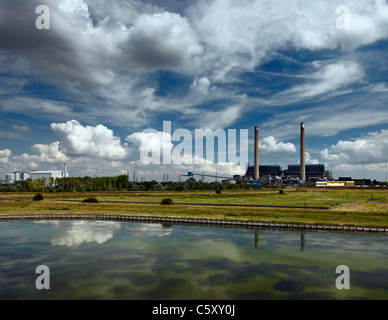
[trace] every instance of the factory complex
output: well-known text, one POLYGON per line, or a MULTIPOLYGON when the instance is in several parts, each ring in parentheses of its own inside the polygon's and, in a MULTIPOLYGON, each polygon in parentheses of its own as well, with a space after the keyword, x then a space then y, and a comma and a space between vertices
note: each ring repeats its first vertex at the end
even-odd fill
POLYGON ((28 172, 30 173, 24 172, 16 171, 11 174, 6 174, 6 184, 13 184, 13 183, 21 181, 21 182, 25 181, 29 179, 33 179, 32 180, 44 178, 48 180, 51 178, 55 179, 58 178, 62 178, 69 177, 69 173, 67 171, 67 167, 65 163, 64 165, 64 170, 46 171, 42 171, 28 172))

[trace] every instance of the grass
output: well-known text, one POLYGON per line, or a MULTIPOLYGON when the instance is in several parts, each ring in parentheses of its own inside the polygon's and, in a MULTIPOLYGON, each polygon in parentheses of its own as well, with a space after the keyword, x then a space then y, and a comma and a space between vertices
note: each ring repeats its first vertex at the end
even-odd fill
POLYGON ((326 207, 338 204, 357 202, 388 201, 388 190, 380 189, 307 189, 296 188, 292 189, 284 189, 284 194, 279 194, 279 190, 274 189, 254 190, 222 190, 222 194, 217 194, 213 191, 147 192, 95 192, 73 193, 44 193, 44 201, 32 201, 33 193, 6 193, 0 194, 0 214, 12 215, 37 213, 42 214, 108 214, 189 218, 239 220, 262 222, 293 223, 382 227, 388 227, 388 204, 367 204, 347 205, 328 210, 322 210, 278 208, 220 207, 183 205, 177 206, 164 206, 160 204, 163 199, 170 198, 175 203, 242 204, 275 205, 282 206, 313 206, 326 207), (99 198, 100 203, 82 203, 82 199, 93 197, 99 198), (119 203, 124 201, 139 202, 155 202, 155 204, 139 204, 119 203), (65 202, 61 200, 77 200, 80 202, 65 202), (102 201, 114 201, 114 203, 106 203, 102 201))

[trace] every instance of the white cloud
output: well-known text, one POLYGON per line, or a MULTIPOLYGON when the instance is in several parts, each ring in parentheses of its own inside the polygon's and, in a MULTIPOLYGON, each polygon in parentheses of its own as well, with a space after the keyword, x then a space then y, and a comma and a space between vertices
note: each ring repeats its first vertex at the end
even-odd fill
POLYGON ((126 140, 134 144, 140 154, 146 154, 153 152, 153 156, 157 156, 159 160, 163 156, 163 152, 171 154, 174 145, 171 141, 172 138, 170 134, 165 132, 158 132, 154 130, 150 130, 149 132, 145 131, 141 132, 137 132, 127 136, 126 140))
POLYGON ((282 96, 288 96, 287 99, 290 100, 292 95, 297 96, 292 99, 300 100, 303 99, 310 98, 321 95, 331 93, 339 89, 344 88, 352 84, 362 82, 364 75, 364 73, 360 65, 353 61, 339 61, 326 65, 319 61, 315 61, 313 64, 314 68, 319 69, 312 74, 307 76, 308 83, 297 86, 280 94, 282 96))
POLYGON ((184 173, 189 171, 198 172, 204 172, 210 174, 216 174, 229 176, 235 174, 241 174, 246 173, 240 168, 245 165, 240 166, 231 162, 222 162, 214 163, 214 161, 200 157, 194 153, 193 139, 188 142, 191 148, 190 153, 187 149, 183 155, 175 153, 175 147, 172 141, 172 137, 169 133, 153 131, 151 132, 138 132, 127 136, 126 140, 132 143, 137 147, 139 152, 144 154, 148 161, 141 160, 131 163, 132 166, 150 175, 156 175, 161 172, 170 172, 171 176, 177 174, 177 172, 184 173), (164 152, 168 154, 171 160, 167 160, 163 157, 164 152))
POLYGON ((203 51, 202 46, 198 43, 198 39, 196 34, 190 25, 187 19, 175 13, 165 12, 149 15, 140 15, 136 21, 134 26, 129 30, 129 37, 126 43, 120 45, 127 56, 128 61, 132 63, 139 63, 144 66, 154 67, 158 68, 163 67, 175 69, 176 66, 181 67, 187 64, 193 56, 200 55, 203 51))
POLYGON ((25 153, 19 156, 14 156, 12 159, 13 163, 17 163, 23 166, 27 166, 31 167, 36 168, 38 163, 44 163, 48 164, 52 163, 67 162, 68 158, 59 148, 59 141, 52 143, 48 145, 42 144, 36 144, 31 147, 36 154, 32 155, 25 153))
POLYGON ((305 152, 305 163, 308 164, 320 164, 321 162, 317 159, 313 159, 309 153, 307 152, 305 152))
POLYGON ((296 148, 294 144, 290 143, 278 142, 272 135, 261 140, 259 144, 260 152, 262 152, 265 154, 278 154, 291 153, 296 152, 296 148))
POLYGON ((9 162, 9 157, 10 159, 12 152, 11 154, 11 150, 7 149, 3 149, 5 150, 0 150, 0 163, 1 163, 5 164, 9 162))
POLYGON ((362 137, 355 139, 352 141, 346 141, 340 140, 336 145, 332 145, 330 148, 326 148, 320 153, 325 160, 331 161, 335 164, 362 164, 360 163, 370 164, 387 163, 388 145, 388 130, 382 130, 379 132, 372 132, 362 137))
POLYGON ((121 140, 113 135, 113 131, 100 124, 94 127, 90 126, 82 126, 77 120, 72 120, 65 123, 52 123, 51 128, 59 137, 63 139, 63 149, 67 155, 83 156, 87 156, 91 157, 96 156, 102 159, 110 159, 119 160, 127 158, 129 150, 126 144, 121 145, 121 140))
POLYGON ((378 39, 384 39, 388 34, 388 5, 383 1, 346 1, 351 13, 350 21, 351 25, 350 30, 336 30, 336 20, 339 16, 335 11, 339 3, 333 0, 318 3, 295 1, 287 1, 280 4, 275 4, 271 1, 241 1, 237 4, 234 0, 217 0, 212 2, 202 1, 195 5, 195 10, 189 11, 189 15, 198 29, 207 50, 203 60, 208 68, 214 70, 213 76, 222 79, 229 72, 235 69, 250 69, 261 62, 268 53, 285 48, 291 44, 294 48, 314 50, 327 49, 334 49, 341 45, 344 51, 374 42, 378 39))
POLYGON ((228 106, 218 111, 214 111, 206 110, 206 111, 198 109, 194 111, 191 117, 195 119, 195 122, 192 122, 192 124, 198 126, 198 123, 200 128, 209 128, 214 130, 227 127, 234 123, 239 117, 241 112, 242 107, 241 105, 228 106))
POLYGON ((194 80, 190 87, 193 91, 200 93, 206 96, 208 95, 208 92, 211 84, 210 80, 206 77, 202 77, 202 78, 194 80))

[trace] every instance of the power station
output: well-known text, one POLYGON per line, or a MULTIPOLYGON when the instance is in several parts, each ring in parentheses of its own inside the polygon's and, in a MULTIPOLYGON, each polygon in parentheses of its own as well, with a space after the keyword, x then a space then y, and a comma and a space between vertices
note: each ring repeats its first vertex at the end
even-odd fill
POLYGON ((296 183, 303 184, 307 181, 326 181, 331 179, 331 173, 327 170, 325 168, 324 164, 305 164, 305 124, 303 121, 300 125, 300 164, 288 165, 288 168, 284 170, 278 165, 259 165, 259 130, 257 126, 254 127, 254 166, 247 166, 246 174, 241 178, 241 182, 264 183, 290 183, 294 184, 296 183))

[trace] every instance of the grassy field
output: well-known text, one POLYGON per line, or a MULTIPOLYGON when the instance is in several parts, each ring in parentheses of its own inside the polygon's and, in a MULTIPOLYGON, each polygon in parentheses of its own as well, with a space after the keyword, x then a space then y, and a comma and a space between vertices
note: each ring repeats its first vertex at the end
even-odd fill
POLYGON ((334 189, 294 188, 292 189, 284 189, 284 194, 280 194, 278 189, 246 190, 222 190, 222 194, 217 194, 213 191, 129 192, 95 192, 73 193, 43 193, 44 201, 32 201, 33 196, 37 193, 6 193, 0 194, 0 215, 35 214, 97 214, 95 213, 167 217, 242 220, 261 222, 294 223, 382 227, 388 227, 388 203, 367 203, 371 202, 388 202, 388 190, 384 189, 355 188, 351 189, 334 189), (261 205, 275 206, 328 207, 346 203, 367 202, 366 204, 360 204, 346 205, 327 210, 320 210, 285 208, 216 207, 209 206, 175 205, 165 206, 159 204, 163 198, 171 198, 175 203, 261 205), (91 196, 96 197, 101 203, 81 203, 82 200, 91 196), (123 202, 153 202, 156 204, 132 204, 123 202), (63 200, 77 200, 80 202, 67 202, 63 200), (102 201, 112 201, 117 203, 106 203, 102 201))

